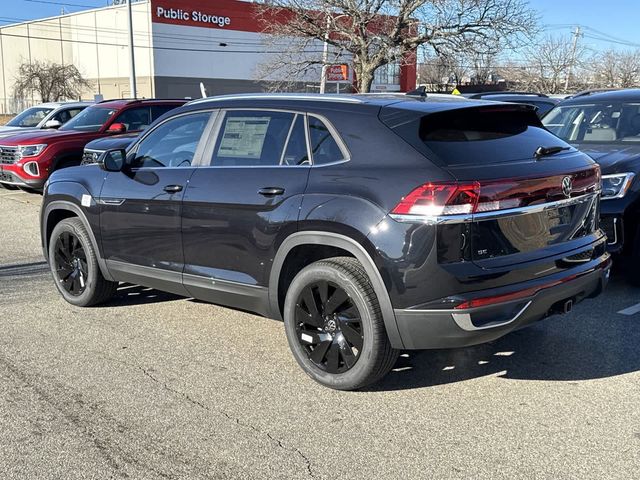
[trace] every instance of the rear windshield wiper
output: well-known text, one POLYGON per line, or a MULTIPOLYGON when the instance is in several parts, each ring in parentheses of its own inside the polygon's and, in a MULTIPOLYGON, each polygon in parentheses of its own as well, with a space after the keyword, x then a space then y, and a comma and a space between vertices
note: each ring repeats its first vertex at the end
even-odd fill
POLYGON ((534 153, 535 157, 538 159, 545 156, 553 155, 565 150, 569 150, 571 147, 567 146, 565 147, 559 146, 555 146, 549 147, 539 146, 534 153))

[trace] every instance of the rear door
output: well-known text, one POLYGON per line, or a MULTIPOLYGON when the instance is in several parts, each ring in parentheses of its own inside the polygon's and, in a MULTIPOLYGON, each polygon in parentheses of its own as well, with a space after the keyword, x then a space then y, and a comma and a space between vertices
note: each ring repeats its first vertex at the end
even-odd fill
POLYGON ((205 154, 211 164, 197 169, 190 181, 183 201, 183 239, 185 260, 184 281, 186 287, 192 295, 217 303, 236 305, 246 309, 265 313, 268 275, 279 239, 295 231, 302 198, 307 182, 311 162, 307 145, 306 118, 303 113, 266 110, 239 109, 223 111, 219 114, 215 136, 211 138, 205 154))

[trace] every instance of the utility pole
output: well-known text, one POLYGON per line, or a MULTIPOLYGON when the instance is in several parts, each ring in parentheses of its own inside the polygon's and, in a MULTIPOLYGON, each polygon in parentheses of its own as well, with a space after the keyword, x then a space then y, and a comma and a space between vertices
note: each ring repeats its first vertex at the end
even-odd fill
POLYGON ((323 45, 322 61, 321 80, 319 93, 324 95, 326 86, 327 78, 327 72, 328 50, 328 39, 329 37, 330 19, 328 15, 327 17, 325 39, 323 45))
POLYGON ((128 16, 129 41, 130 57, 130 82, 131 94, 132 98, 137 98, 136 72, 135 69, 134 41, 133 28, 132 0, 127 0, 128 16))
POLYGON ((565 88, 564 86, 565 93, 568 92, 569 84, 572 73, 576 59, 576 55, 578 38, 581 36, 581 31, 580 26, 576 26, 576 28, 573 34, 574 37, 573 40, 571 58, 568 68, 565 83, 565 88))

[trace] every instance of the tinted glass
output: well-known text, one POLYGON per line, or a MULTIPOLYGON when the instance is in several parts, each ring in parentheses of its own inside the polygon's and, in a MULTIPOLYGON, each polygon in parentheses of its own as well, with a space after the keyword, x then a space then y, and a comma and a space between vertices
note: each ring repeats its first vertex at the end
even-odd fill
POLYGON ((72 109, 66 109, 62 110, 55 115, 53 119, 58 121, 62 124, 67 123, 70 119, 74 117, 84 109, 82 108, 76 108, 72 109))
POLYGON ((470 165, 480 165, 534 158, 534 153, 539 146, 565 146, 562 141, 543 128, 538 117, 533 110, 524 110, 519 107, 501 106, 483 107, 462 108, 425 115, 412 112, 400 112, 390 109, 392 115, 382 116, 383 121, 395 132, 420 151, 430 160, 441 166, 470 165))
POLYGON ((156 106, 151 106, 151 120, 154 121, 160 117, 164 114, 172 110, 178 106, 179 105, 158 105, 156 106))
POLYGON ((544 125, 552 132, 567 141, 574 143, 590 142, 599 143, 609 143, 640 142, 640 102, 636 103, 596 103, 577 105, 558 106, 548 113, 543 120, 544 125))
POLYGON ((134 158, 131 163, 131 168, 184 167, 191 167, 195 152, 210 116, 210 112, 206 112, 177 117, 167 121, 154 130, 139 144, 134 158))
POLYGON ((288 165, 309 165, 310 163, 307 146, 305 131, 304 115, 297 115, 290 132, 282 163, 288 165))
POLYGON ((33 107, 26 110, 22 112, 5 124, 8 126, 21 127, 35 127, 54 109, 50 108, 33 107))
POLYGON ((101 129, 101 128, 114 113, 117 110, 103 107, 93 106, 85 109, 79 113, 59 129, 62 130, 73 130, 89 132, 95 132, 101 129))
POLYGON ((292 113, 261 111, 231 111, 226 113, 220 133, 216 143, 212 165, 217 166, 273 166, 280 165, 289 133, 296 115, 292 113))
POLYGON ((123 123, 126 127, 127 131, 137 131, 145 129, 152 123, 150 109, 149 107, 142 107, 140 108, 132 108, 124 111, 115 119, 114 123, 123 123))
POLYGON ((319 119, 315 117, 309 117, 309 128, 310 140, 313 162, 315 165, 319 165, 342 160, 344 156, 336 141, 325 124, 319 119))

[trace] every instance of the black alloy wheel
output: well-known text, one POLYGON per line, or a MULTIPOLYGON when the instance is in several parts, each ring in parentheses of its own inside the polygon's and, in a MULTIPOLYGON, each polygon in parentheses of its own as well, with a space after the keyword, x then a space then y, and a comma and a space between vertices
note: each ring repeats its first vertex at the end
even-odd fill
POLYGON ((86 253, 81 242, 76 235, 68 231, 61 234, 56 240, 54 248, 54 262, 57 279, 66 292, 73 296, 80 296, 86 289, 89 274, 86 253))
POLYGON ((358 360, 363 346, 363 333, 361 316, 356 306, 345 290, 332 282, 321 280, 306 286, 297 298, 295 316, 298 341, 306 352, 310 361, 322 370, 333 374, 345 372, 353 367, 358 360))
POLYGON ((53 229, 48 245, 48 259, 56 287, 64 299, 71 304, 81 307, 93 306, 111 299, 117 290, 118 282, 107 280, 103 275, 99 265, 99 260, 88 229, 79 217, 62 219, 53 229))

